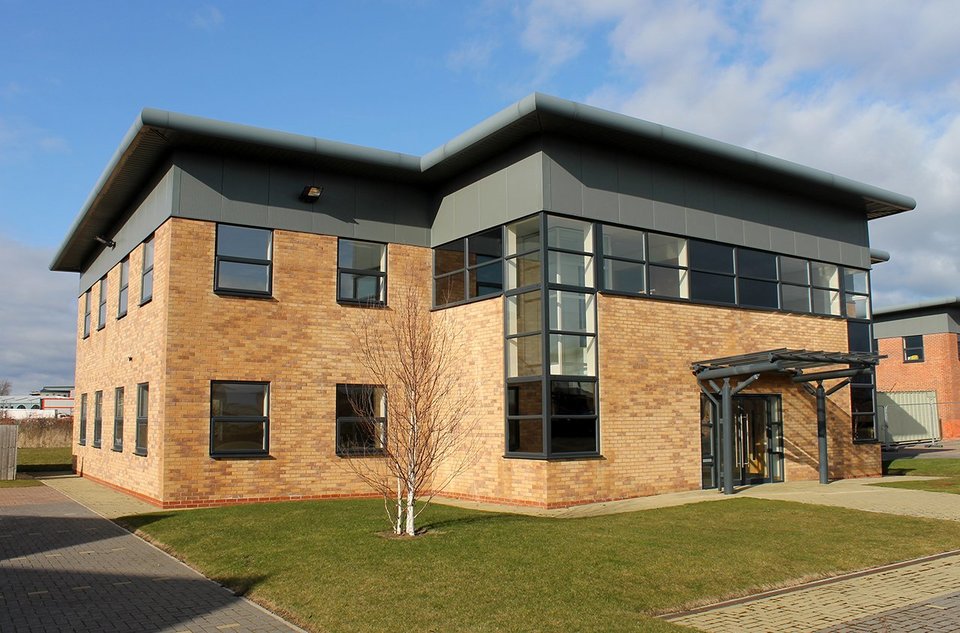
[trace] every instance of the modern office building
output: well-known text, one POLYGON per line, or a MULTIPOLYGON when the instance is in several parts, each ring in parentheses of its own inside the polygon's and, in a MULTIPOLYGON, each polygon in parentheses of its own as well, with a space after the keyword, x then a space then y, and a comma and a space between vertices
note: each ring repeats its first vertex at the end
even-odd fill
POLYGON ((960 438, 960 297, 951 297, 876 310, 874 332, 879 352, 886 356, 877 368, 877 389, 882 393, 881 426, 887 421, 891 428, 887 439, 890 443, 960 438))
POLYGON ((869 220, 914 208, 912 198, 681 131, 535 93, 421 157, 148 109, 137 118, 68 233, 50 268, 78 273, 76 469, 83 474, 169 507, 363 494, 367 491, 345 464, 359 432, 348 405, 350 391, 369 382, 351 344, 350 331, 361 316, 411 288, 421 290, 426 307, 444 311, 464 333, 464 377, 479 386, 479 460, 445 490, 451 496, 546 507, 741 484, 878 474, 881 466, 876 431, 869 282, 869 220))

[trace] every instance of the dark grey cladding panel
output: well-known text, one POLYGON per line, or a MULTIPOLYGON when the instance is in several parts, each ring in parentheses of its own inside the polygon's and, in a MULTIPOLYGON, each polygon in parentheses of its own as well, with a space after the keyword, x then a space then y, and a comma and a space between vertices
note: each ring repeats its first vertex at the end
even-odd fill
POLYGON ((179 199, 175 215, 188 218, 380 241, 428 246, 432 198, 428 192, 411 184, 360 177, 326 169, 255 162, 182 152, 174 159, 180 171, 179 199), (316 203, 305 203, 298 199, 303 188, 312 185, 323 186, 323 193, 316 203))
POLYGON ((668 163, 609 147, 601 148, 584 141, 548 135, 543 141, 544 157, 544 208, 548 211, 740 245, 859 266, 869 261, 867 219, 862 209, 847 208, 709 171, 697 166, 668 163))
POLYGON ((157 178, 143 189, 143 194, 132 206, 132 211, 118 223, 114 233, 103 236, 116 242, 115 248, 102 247, 92 261, 86 266, 79 279, 79 295, 84 292, 106 274, 171 216, 173 210, 176 174, 176 170, 169 164, 166 168, 159 170, 157 178))
POLYGON ((878 339, 928 334, 951 333, 960 333, 960 328, 955 320, 946 313, 941 313, 916 316, 894 319, 887 321, 875 320, 873 325, 874 337, 878 339))

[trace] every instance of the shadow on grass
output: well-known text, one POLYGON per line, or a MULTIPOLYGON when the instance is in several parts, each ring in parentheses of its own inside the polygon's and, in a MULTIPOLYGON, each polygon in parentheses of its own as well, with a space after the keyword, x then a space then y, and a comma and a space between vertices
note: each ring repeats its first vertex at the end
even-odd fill
POLYGON ((418 528, 418 532, 439 531, 445 528, 462 527, 475 524, 479 524, 495 520, 501 522, 514 521, 520 519, 520 515, 515 515, 499 513, 485 512, 484 513, 463 517, 458 517, 448 518, 425 522, 418 528))

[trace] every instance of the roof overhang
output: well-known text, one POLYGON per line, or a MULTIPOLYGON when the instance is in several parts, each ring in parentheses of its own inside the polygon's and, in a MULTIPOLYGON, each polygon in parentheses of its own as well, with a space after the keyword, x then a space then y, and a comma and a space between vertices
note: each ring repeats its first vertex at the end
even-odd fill
POLYGON ((877 308, 873 310, 874 319, 882 321, 889 320, 905 316, 910 313, 918 312, 931 313, 953 311, 960 310, 960 297, 945 297, 936 299, 920 301, 912 303, 896 305, 882 308, 877 308))
POLYGON ((107 234, 145 185, 176 149, 225 154, 259 161, 312 166, 427 186, 450 178, 535 135, 554 134, 617 147, 780 188, 862 210, 869 220, 915 208, 916 202, 909 197, 767 155, 639 119, 535 92, 421 157, 149 108, 143 110, 130 128, 81 209, 51 264, 51 270, 79 272, 98 247, 94 237, 107 234))

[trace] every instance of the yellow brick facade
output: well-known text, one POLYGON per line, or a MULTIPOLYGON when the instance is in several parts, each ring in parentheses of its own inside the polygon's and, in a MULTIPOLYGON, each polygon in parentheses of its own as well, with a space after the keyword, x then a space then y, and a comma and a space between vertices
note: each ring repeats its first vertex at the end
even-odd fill
MULTIPOLYGON (((278 230, 273 233, 273 292, 270 298, 220 296, 212 290, 216 223, 172 218, 156 231, 154 298, 139 307, 142 244, 130 256, 130 302, 128 316, 116 320, 119 266, 108 274, 107 327, 96 330, 97 285, 92 291, 93 332, 85 339, 78 335, 77 394, 88 394, 87 445, 74 445, 78 471, 167 506, 184 507, 259 500, 369 495, 369 491, 335 452, 335 388, 338 383, 371 383, 357 361, 350 334, 369 310, 336 302, 337 237, 278 230), (209 454, 211 380, 262 381, 270 382, 269 457, 212 459, 209 454), (136 383, 149 382, 151 390, 148 455, 133 455, 136 383), (123 453, 112 452, 113 390, 121 385, 126 391, 123 453), (91 448, 93 392, 104 392, 103 442, 100 449, 91 448)), ((450 483, 444 493, 452 496, 550 507, 700 488, 700 391, 690 369, 691 361, 780 347, 846 350, 846 324, 840 319, 602 295, 598 299, 601 458, 548 461, 504 458, 503 298, 498 297, 433 313, 462 334, 464 379, 476 385, 477 463, 450 483)), ((764 377, 747 392, 782 395, 787 481, 818 477, 815 399, 785 379, 764 377)), ((879 474, 879 446, 851 443, 848 390, 841 390, 829 400, 831 476, 842 477, 879 474)), ((432 256, 428 248, 388 245, 388 298, 413 287, 428 306, 432 256)), ((78 328, 82 328, 83 296, 79 303, 78 328)))

